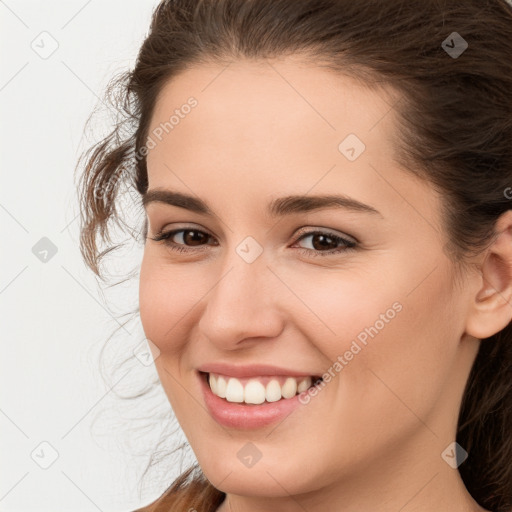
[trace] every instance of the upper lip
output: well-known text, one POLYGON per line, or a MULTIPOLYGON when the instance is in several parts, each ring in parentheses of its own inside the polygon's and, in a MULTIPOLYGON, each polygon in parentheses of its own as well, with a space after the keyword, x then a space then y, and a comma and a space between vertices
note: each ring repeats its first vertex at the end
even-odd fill
POLYGON ((296 370, 262 364, 242 365, 231 365, 226 363, 218 362, 205 364, 197 368, 198 371, 208 373, 212 373, 239 378, 247 378, 261 376, 290 376, 295 377, 322 376, 315 373, 309 372, 301 372, 296 370))

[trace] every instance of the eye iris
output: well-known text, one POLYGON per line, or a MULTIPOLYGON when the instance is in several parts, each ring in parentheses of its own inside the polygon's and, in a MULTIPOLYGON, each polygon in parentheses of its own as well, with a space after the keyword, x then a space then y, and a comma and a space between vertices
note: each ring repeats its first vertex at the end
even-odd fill
POLYGON ((335 249, 337 245, 337 243, 334 239, 333 237, 328 236, 321 234, 315 234, 313 235, 312 236, 312 244, 313 246, 316 250, 328 248, 326 249, 335 249), (319 244, 315 244, 314 240, 318 238, 322 239, 322 243, 319 244), (331 241, 332 239, 332 244, 325 243, 325 241, 330 239, 331 241))
POLYGON ((183 238, 184 242, 188 245, 199 245, 203 242, 207 241, 208 235, 205 234, 195 230, 188 230, 183 232, 183 238), (190 238, 187 236, 191 234, 193 235, 190 238), (193 243, 195 242, 200 242, 198 243, 193 243), (189 242, 193 242, 191 243, 189 244, 189 242))

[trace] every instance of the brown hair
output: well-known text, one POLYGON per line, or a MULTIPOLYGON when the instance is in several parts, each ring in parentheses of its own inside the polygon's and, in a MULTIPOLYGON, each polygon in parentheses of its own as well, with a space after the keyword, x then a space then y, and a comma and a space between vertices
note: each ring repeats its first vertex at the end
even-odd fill
MULTIPOLYGON (((80 184, 81 210, 81 252, 87 264, 101 278, 99 262, 113 247, 100 251, 96 238, 109 243, 109 222, 119 222, 116 207, 121 183, 129 184, 143 195, 148 185, 144 148, 156 97, 166 82, 187 68, 205 62, 228 63, 237 59, 272 58, 301 53, 313 64, 322 65, 375 87, 385 84, 398 92, 399 101, 394 106, 400 126, 395 140, 398 162, 442 192, 445 228, 450 243, 446 247, 454 262, 463 267, 469 256, 487 248, 497 234, 493 228, 499 215, 512 207, 506 191, 512 184, 512 7, 504 0, 466 0, 460 2, 405 0, 163 0, 154 11, 148 36, 142 44, 134 69, 111 81, 108 91, 122 116, 112 132, 80 157, 87 160, 80 184), (469 44, 462 55, 450 54, 455 31, 469 44)), ((483 341, 467 382, 459 416, 456 440, 470 455, 458 469, 469 492, 480 505, 495 512, 510 512, 512 504, 512 327, 511 323, 500 332, 483 341)), ((207 480, 196 465, 181 475, 158 501, 140 511, 214 511, 225 496, 207 480)), ((147 223, 142 227, 145 240, 147 223)))

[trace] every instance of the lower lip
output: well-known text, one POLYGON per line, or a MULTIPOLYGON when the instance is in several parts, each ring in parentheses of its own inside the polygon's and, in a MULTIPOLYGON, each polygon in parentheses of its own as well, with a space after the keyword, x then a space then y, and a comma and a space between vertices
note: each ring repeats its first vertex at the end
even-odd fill
POLYGON ((221 425, 229 428, 244 429, 257 429, 270 425, 283 419, 303 404, 299 400, 300 394, 295 395, 293 398, 280 400, 275 402, 266 402, 258 404, 232 403, 213 394, 204 374, 198 372, 204 399, 208 410, 213 419, 221 425))

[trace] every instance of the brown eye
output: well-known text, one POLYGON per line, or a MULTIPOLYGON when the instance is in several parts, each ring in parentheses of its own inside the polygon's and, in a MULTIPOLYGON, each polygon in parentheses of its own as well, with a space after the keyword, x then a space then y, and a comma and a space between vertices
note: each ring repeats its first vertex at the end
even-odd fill
MULTIPOLYGON (((182 252, 188 250, 187 247, 199 247, 205 245, 211 237, 208 233, 195 229, 179 229, 166 232, 161 232, 151 239, 157 242, 162 241, 168 248, 182 252), (177 237, 177 241, 172 240, 177 237), (181 235, 178 237, 175 235, 181 235)), ((215 242, 214 245, 218 245, 215 242)))
POLYGON ((311 235, 312 239, 312 245, 315 250, 333 249, 337 247, 338 243, 332 236, 327 236, 324 234, 320 234, 316 233, 311 235))
POLYGON ((319 256, 338 254, 346 251, 356 249, 357 243, 337 235, 327 232, 317 230, 303 234, 296 242, 296 243, 310 237, 311 241, 312 249, 307 249, 301 248, 300 250, 308 255, 315 256, 319 256))
POLYGON ((185 244, 195 245, 199 245, 203 242, 207 242, 209 235, 200 231, 196 230, 183 230, 177 233, 182 233, 182 239, 185 244))

